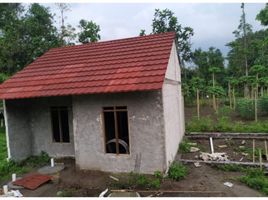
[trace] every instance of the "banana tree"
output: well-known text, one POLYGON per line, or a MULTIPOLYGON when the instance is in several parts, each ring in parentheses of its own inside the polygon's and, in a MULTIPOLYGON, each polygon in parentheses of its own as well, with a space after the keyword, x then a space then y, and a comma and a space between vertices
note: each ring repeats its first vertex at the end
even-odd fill
POLYGON ((205 80, 198 77, 193 77, 191 80, 191 85, 193 90, 194 90, 196 94, 196 99, 197 113, 198 121, 200 118, 200 91, 204 90, 203 89, 205 84, 205 80))
MULTIPOLYGON (((209 71, 212 75, 212 87, 215 88, 216 84, 215 75, 220 72, 221 72, 221 69, 217 67, 211 67, 210 66, 209 71)), ((215 112, 217 110, 216 105, 216 101, 215 94, 212 94, 213 98, 213 108, 215 112)))

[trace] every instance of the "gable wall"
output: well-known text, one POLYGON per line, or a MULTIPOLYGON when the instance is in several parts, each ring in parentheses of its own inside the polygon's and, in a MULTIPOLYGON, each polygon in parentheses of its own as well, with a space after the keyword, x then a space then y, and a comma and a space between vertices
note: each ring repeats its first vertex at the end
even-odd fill
POLYGON ((169 166, 174 159, 177 153, 180 141, 181 141, 185 131, 184 122, 184 107, 183 98, 181 90, 181 71, 178 60, 175 43, 174 41, 172 48, 167 70, 162 90, 163 96, 164 119, 165 123, 165 138, 166 160, 166 164, 169 166))

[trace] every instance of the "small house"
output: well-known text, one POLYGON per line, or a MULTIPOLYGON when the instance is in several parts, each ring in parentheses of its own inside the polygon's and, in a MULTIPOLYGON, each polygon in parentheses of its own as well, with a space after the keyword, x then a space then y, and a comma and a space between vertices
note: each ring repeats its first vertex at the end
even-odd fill
POLYGON ((50 50, 0 85, 0 97, 3 101, 5 119, 8 154, 9 159, 16 160, 21 160, 44 151, 53 157, 74 157, 77 168, 89 170, 98 170, 112 172, 127 172, 152 173, 157 170, 162 171, 167 170, 170 164, 175 158, 179 144, 184 134, 184 106, 181 88, 181 70, 178 59, 174 32, 166 33, 71 46, 56 48, 50 50))

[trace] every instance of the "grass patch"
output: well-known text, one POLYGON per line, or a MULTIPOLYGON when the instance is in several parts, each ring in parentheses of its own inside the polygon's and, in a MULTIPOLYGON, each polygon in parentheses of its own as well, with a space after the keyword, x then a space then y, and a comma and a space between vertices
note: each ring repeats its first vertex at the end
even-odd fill
POLYGON ((225 171, 228 172, 239 172, 243 171, 247 169, 246 167, 234 164, 219 164, 217 165, 212 165, 213 167, 219 170, 225 171))
POLYGON ((118 179, 121 181, 112 183, 111 187, 118 189, 159 189, 161 185, 161 183, 163 179, 163 175, 160 171, 156 171, 153 176, 151 175, 147 175, 134 173, 132 172, 128 174, 124 174, 121 178, 118 179))
POLYGON ((181 164, 175 162, 173 163, 172 163, 169 169, 168 173, 168 177, 173 180, 178 181, 185 178, 188 172, 187 167, 181 164))
POLYGON ((250 168, 252 169, 247 169, 246 174, 238 179, 243 183, 244 183, 251 188, 255 189, 261 192, 266 195, 268 195, 268 178, 264 173, 262 170, 258 169, 250 168))
POLYGON ((37 167, 42 166, 49 162, 49 157, 47 153, 43 152, 41 152, 41 154, 37 156, 31 156, 28 158, 24 160, 19 162, 9 161, 6 160, 7 156, 6 138, 4 129, 0 129, 0 182, 10 179, 12 173, 15 173, 19 175, 26 173, 30 171, 34 168, 37 167))
POLYGON ((231 119, 225 116, 219 118, 217 121, 213 122, 210 117, 201 117, 199 121, 195 116, 190 122, 186 123, 186 131, 189 132, 234 132, 255 133, 267 133, 268 131, 268 121, 252 122, 247 123, 239 122, 234 122, 230 120, 231 119))

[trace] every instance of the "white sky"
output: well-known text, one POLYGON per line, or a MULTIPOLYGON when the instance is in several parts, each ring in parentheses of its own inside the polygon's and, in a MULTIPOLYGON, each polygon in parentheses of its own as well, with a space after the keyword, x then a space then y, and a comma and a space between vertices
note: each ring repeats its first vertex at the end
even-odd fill
MULTIPOLYGON (((80 19, 92 20, 100 25, 101 31, 101 40, 109 40, 121 38, 137 36, 141 29, 145 29, 146 33, 150 33, 152 29, 151 26, 154 13, 154 9, 158 8, 163 9, 167 8, 172 10, 177 17, 179 22, 184 26, 189 26, 193 28, 195 33, 191 41, 193 44, 192 49, 200 47, 206 49, 211 46, 218 48, 226 55, 228 48, 224 45, 234 39, 232 32, 236 29, 239 23, 241 12, 240 3, 126 3, 76 3, 74 4, 70 4, 71 11, 66 13, 67 18, 66 22, 76 27, 78 24, 80 19)), ((245 7, 247 22, 251 24, 254 30, 259 30, 261 27, 259 22, 255 20, 257 13, 266 5, 263 3, 246 3, 245 7)), ((54 4, 42 4, 49 7, 50 7, 52 12, 59 15, 59 11, 54 4)))

